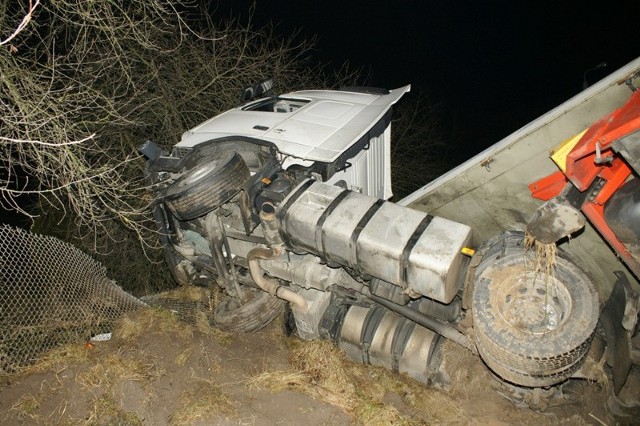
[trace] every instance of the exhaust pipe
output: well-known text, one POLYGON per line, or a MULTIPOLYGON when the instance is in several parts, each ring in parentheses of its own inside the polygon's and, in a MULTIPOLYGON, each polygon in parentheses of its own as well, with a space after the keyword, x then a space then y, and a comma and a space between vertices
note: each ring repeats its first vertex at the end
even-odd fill
POLYGON ((295 309, 303 312, 307 310, 307 302, 303 297, 287 288, 280 285, 277 280, 266 276, 264 272, 258 263, 259 259, 270 260, 274 259, 280 256, 282 252, 282 247, 277 247, 269 248, 256 247, 249 251, 247 255, 247 260, 252 278, 255 282, 262 290, 291 303, 295 309))

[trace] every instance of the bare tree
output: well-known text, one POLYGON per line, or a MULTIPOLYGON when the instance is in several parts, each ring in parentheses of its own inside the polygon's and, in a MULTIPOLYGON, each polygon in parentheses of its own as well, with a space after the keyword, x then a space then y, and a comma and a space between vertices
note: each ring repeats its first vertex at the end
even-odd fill
MULTIPOLYGON (((2 207, 35 217, 45 214, 59 222, 73 225, 65 232, 68 236, 85 237, 84 244, 95 250, 111 250, 110 240, 122 242, 132 236, 148 248, 157 244, 147 207, 152 200, 142 180, 143 161, 135 149, 146 139, 151 138, 165 147, 171 146, 185 129, 236 104, 243 87, 265 78, 275 77, 280 89, 325 86, 327 80, 319 67, 309 62, 309 43, 274 37, 269 28, 257 30, 232 20, 224 23, 213 23, 200 14, 195 4, 185 0, 61 0, 48 2, 0 0, 0 151, 3 161, 3 171, 0 175, 0 203, 2 207), (186 13, 191 17, 202 16, 201 30, 197 33, 186 24, 186 13), (27 208, 18 197, 28 195, 38 198, 38 209, 27 208)), ((347 72, 333 81, 337 83, 353 77, 347 72)))
MULTIPOLYGON (((22 19, 13 31, 5 38, 0 40, 0 46, 6 45, 25 29, 31 20, 36 9, 40 5, 40 0, 29 0, 29 3, 22 19)), ((6 4, 3 11, 6 12, 6 4)))
POLYGON ((428 102, 424 95, 417 91, 417 95, 411 94, 394 110, 394 119, 392 127, 393 139, 391 154, 394 199, 400 199, 412 193, 447 170, 449 149, 446 139, 443 135, 441 126, 438 121, 441 113, 438 107, 428 102))

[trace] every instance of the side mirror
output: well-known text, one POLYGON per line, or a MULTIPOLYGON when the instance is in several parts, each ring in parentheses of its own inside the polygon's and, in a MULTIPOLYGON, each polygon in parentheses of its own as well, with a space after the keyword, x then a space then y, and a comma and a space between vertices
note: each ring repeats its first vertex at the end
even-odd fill
POLYGON ((246 88, 244 90, 241 97, 241 101, 244 103, 256 98, 264 94, 273 88, 273 79, 269 79, 262 82, 246 88))
POLYGON ((148 160, 152 161, 152 162, 156 160, 162 155, 162 151, 160 147, 155 143, 147 139, 138 149, 138 151, 145 156, 148 160))

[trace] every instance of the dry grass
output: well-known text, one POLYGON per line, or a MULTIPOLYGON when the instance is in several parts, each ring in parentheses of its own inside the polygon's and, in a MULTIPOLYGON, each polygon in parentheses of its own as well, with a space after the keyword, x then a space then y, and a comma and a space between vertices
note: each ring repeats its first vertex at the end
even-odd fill
MULTIPOLYGON (((359 364, 352 364, 352 374, 359 390, 365 389, 365 396, 377 403, 389 394, 396 394, 413 412, 420 412, 424 414, 421 420, 402 418, 412 424, 421 423, 468 424, 473 419, 466 415, 460 406, 454 403, 450 395, 436 389, 430 388, 404 375, 396 374, 382 367, 369 367, 359 364)), ((371 424, 367 420, 367 411, 356 413, 356 420, 363 424, 371 424)), ((383 418, 384 412, 377 411, 376 416, 383 418)), ((383 422, 377 422, 374 417, 373 424, 386 424, 383 422)))
POLYGON ((288 337, 285 333, 285 320, 284 315, 279 315, 260 332, 265 334, 265 338, 276 345, 277 349, 287 350, 291 349, 293 344, 294 340, 288 337))
POLYGON ((198 287, 191 285, 187 285, 185 286, 181 286, 176 289, 166 293, 168 297, 173 298, 177 300, 186 300, 197 301, 202 300, 203 297, 208 297, 211 292, 209 289, 198 287))
POLYGON ((40 408, 41 404, 40 399, 31 394, 25 394, 17 401, 13 404, 10 410, 17 412, 18 416, 21 418, 29 418, 35 420, 38 416, 34 413, 40 408))
MULTIPOLYGON (((401 413, 394 407, 383 403, 384 396, 390 392, 398 394, 407 405, 417 408, 425 404, 433 404, 448 412, 445 418, 454 419, 464 422, 461 412, 450 406, 447 398, 436 391, 427 389, 412 380, 396 375, 382 368, 369 367, 349 361, 342 352, 328 341, 299 342, 295 341, 292 345, 290 359, 294 371, 265 371, 251 378, 248 382, 249 387, 266 389, 277 392, 287 389, 298 391, 338 407, 353 417, 355 422, 368 425, 411 424, 421 423, 424 421, 411 418, 401 413)), ((434 413, 434 422, 438 418, 440 413, 434 413)))
POLYGON ((368 425, 410 425, 419 423, 420 422, 413 421, 402 414, 394 407, 385 405, 376 401, 368 399, 362 399, 356 407, 353 413, 355 419, 359 424, 368 425))
POLYGON ((203 311, 196 313, 196 322, 195 326, 198 331, 208 336, 210 336, 220 343, 226 345, 231 343, 233 339, 233 334, 219 329, 211 327, 211 325, 207 316, 203 311))
POLYGON ((26 369, 24 373, 29 374, 47 371, 58 371, 64 369, 69 365, 77 365, 89 360, 90 350, 84 344, 72 343, 55 348, 50 351, 39 361, 26 369))
MULTIPOLYGON (((172 316, 183 324, 189 327, 185 329, 187 337, 191 338, 195 330, 215 339, 222 344, 229 344, 232 340, 233 334, 211 327, 210 318, 220 297, 220 291, 193 286, 184 286, 154 296, 154 300, 150 302, 156 311, 162 312, 162 315, 172 316)), ((137 324, 124 324, 123 333, 131 333, 137 337, 146 326, 138 324, 140 319, 136 317, 132 320, 137 324)), ((166 331, 170 330, 176 325, 170 321, 164 323, 166 331)))
POLYGON ((113 333, 114 337, 127 341, 132 341, 137 339, 144 335, 157 334, 162 334, 173 331, 186 340, 192 339, 193 333, 193 328, 187 324, 179 321, 173 313, 167 310, 159 308, 151 308, 140 310, 125 316, 117 322, 113 333))
POLYGON ((295 341, 290 356, 290 361, 294 368, 298 371, 304 372, 306 376, 310 379, 312 383, 321 383, 329 389, 333 389, 343 393, 353 393, 353 384, 347 379, 348 368, 350 363, 345 358, 344 354, 328 341, 321 341, 301 342, 295 341))
POLYGON ((144 424, 142 419, 141 419, 134 413, 123 410, 110 396, 103 395, 94 400, 92 404, 91 410, 84 424, 87 425, 103 424, 114 425, 141 426, 144 424))
POLYGON ((206 380, 201 380, 199 384, 192 389, 186 392, 181 395, 177 404, 180 408, 171 416, 170 425, 191 425, 197 420, 205 420, 210 421, 214 418, 223 416, 227 417, 236 415, 236 409, 231 401, 213 382, 206 380))
POLYGON ((184 366, 191 356, 193 352, 193 348, 192 347, 188 347, 176 357, 175 362, 176 364, 180 366, 184 366))
POLYGON ((490 386, 488 381, 487 372, 482 369, 479 359, 466 350, 449 341, 445 341, 441 347, 442 358, 446 360, 447 368, 451 375, 451 380, 450 393, 453 395, 460 395, 466 397, 470 397, 474 395, 479 395, 493 391, 490 386))
POLYGON ((125 356, 121 353, 113 354, 101 359, 99 363, 77 375, 76 381, 86 387, 101 387, 108 388, 112 387, 115 383, 125 381, 133 381, 140 382, 143 386, 148 385, 148 383, 164 374, 164 370, 160 369, 154 362, 149 362, 147 357, 141 352, 137 352, 132 356, 125 356))
POLYGON ((534 250, 536 262, 534 272, 544 272, 545 276, 550 277, 554 277, 554 270, 556 263, 557 248, 555 243, 545 244, 535 239, 533 235, 526 233, 524 243, 526 249, 534 250))

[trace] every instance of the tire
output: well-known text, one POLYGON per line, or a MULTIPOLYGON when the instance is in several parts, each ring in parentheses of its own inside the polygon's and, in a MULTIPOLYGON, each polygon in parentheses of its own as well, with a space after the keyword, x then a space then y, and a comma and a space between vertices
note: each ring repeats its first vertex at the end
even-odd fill
POLYGON ((265 327, 283 312, 285 301, 261 290, 249 287, 244 287, 243 290, 247 293, 248 301, 243 304, 239 304, 239 299, 226 296, 216 307, 214 314, 214 325, 226 331, 235 332, 251 332, 259 330, 265 327))
POLYGON ((222 154, 220 158, 210 162, 199 164, 188 171, 167 189, 164 199, 166 205, 176 218, 180 220, 190 220, 208 213, 226 202, 239 192, 242 186, 250 175, 249 169, 240 155, 233 150, 222 154))
POLYGON ((493 240, 479 252, 484 256, 476 271, 472 304, 476 345, 483 360, 502 379, 517 385, 529 387, 545 387, 554 385, 567 379, 579 368, 587 354, 598 319, 599 308, 597 294, 589 278, 562 251, 558 249, 553 277, 535 270, 535 252, 524 248, 524 234, 520 232, 511 232, 493 240))

